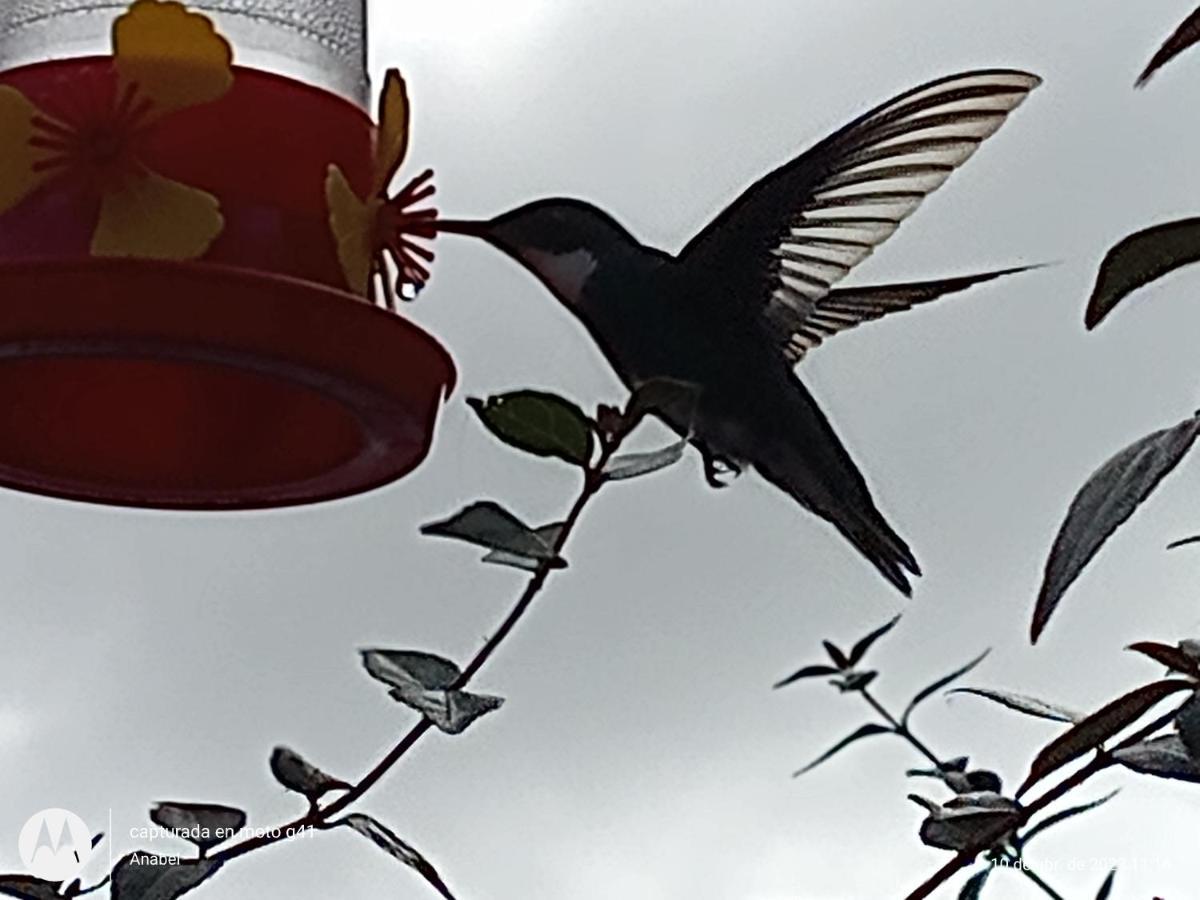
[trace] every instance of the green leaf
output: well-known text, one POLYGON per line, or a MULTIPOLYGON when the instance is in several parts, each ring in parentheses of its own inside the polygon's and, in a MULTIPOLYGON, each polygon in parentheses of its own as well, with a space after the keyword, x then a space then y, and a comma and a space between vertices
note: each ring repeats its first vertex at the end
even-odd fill
POLYGON ((811 665, 800 669, 791 675, 781 680, 773 686, 777 689, 789 685, 797 681, 816 677, 831 676, 839 674, 840 670, 832 666, 826 665, 811 665))
POLYGON ((1117 869, 1113 868, 1110 872, 1101 887, 1096 897, 1096 900, 1109 900, 1114 885, 1117 869))
POLYGON ((456 900, 432 864, 415 849, 378 821, 368 816, 360 814, 350 814, 334 824, 347 826, 367 838, 395 859, 412 868, 446 900, 456 900))
POLYGON ((972 670, 985 659, 990 652, 990 649, 985 651, 973 660, 960 668, 934 682, 916 694, 905 709, 901 719, 902 724, 906 726, 910 716, 917 706, 926 699, 972 670))
POLYGON ((280 746, 275 748, 270 757, 270 769, 277 781, 287 789, 304 795, 310 802, 314 802, 327 792, 335 790, 348 790, 351 786, 346 782, 329 775, 305 761, 299 754, 287 747, 280 746))
POLYGON ((594 443, 594 425, 577 405, 554 394, 530 390, 523 390, 490 397, 485 401, 474 397, 467 401, 489 430, 502 441, 525 452, 540 456, 557 458, 577 466, 587 466, 592 458, 594 443))
POLYGON ((882 626, 873 631, 858 641, 851 650, 848 660, 850 667, 854 666, 861 662, 867 652, 874 643, 889 632, 901 620, 898 614, 882 626))
POLYGON ((135 851, 121 859, 112 872, 111 900, 175 900, 197 887, 213 875, 223 863, 215 858, 176 862, 144 852, 135 851))
POLYGON ((1047 745, 1034 760, 1027 778, 1017 793, 1018 797, 1027 791, 1031 786, 1087 752, 1097 749, 1107 740, 1138 720, 1151 708, 1169 696, 1184 690, 1195 690, 1193 682, 1177 679, 1168 679, 1149 684, 1123 695, 1078 722, 1069 730, 1047 745))
POLYGON ((1096 283, 1085 314, 1085 325, 1090 330, 1098 326, 1124 298, 1140 288, 1182 267, 1200 260, 1200 217, 1158 225, 1138 232, 1122 240, 1110 250, 1101 265, 1096 283))
POLYGON ((850 735, 843 739, 815 760, 794 773, 792 777, 797 777, 810 771, 856 741, 872 736, 883 734, 890 734, 894 733, 893 729, 874 723, 868 723, 858 729, 850 735))
POLYGON ((1081 720, 1083 715, 1026 695, 989 689, 965 687, 952 690, 947 694, 966 694, 984 698, 1004 706, 1009 709, 1035 717, 1069 724, 1081 720))
POLYGON ((1112 457, 1091 476, 1072 502, 1055 540, 1047 562, 1031 625, 1031 640, 1036 643, 1067 590, 1114 532, 1124 523, 1186 455, 1200 434, 1200 416, 1194 416, 1173 427, 1155 432, 1133 443, 1112 457))
POLYGON ((472 504, 448 519, 423 526, 420 532, 425 535, 451 538, 480 546, 509 555, 505 558, 518 557, 539 562, 552 568, 563 568, 567 564, 556 555, 553 542, 547 540, 545 530, 534 530, 498 504, 490 501, 481 501, 472 504))
POLYGON ((194 844, 204 853, 211 848, 232 838, 245 826, 247 819, 246 813, 239 809, 223 805, 170 802, 160 802, 150 810, 150 819, 157 825, 172 832, 175 836, 194 844))
POLYGON ((1066 820, 1095 809, 1105 804, 1120 792, 1115 790, 1110 793, 1093 801, 1067 808, 1053 814, 1033 825, 1021 838, 1021 847, 1027 846, 1037 835, 1066 820))
POLYGON ((981 898, 983 889, 992 871, 992 866, 988 865, 983 869, 979 871, 966 882, 960 892, 958 900, 978 900, 981 898))
POLYGON ((1159 69, 1200 40, 1200 9, 1196 9, 1178 28, 1157 52, 1148 65, 1138 78, 1137 83, 1138 88, 1144 86, 1155 73, 1159 69))
POLYGON ((688 442, 683 440, 656 451, 623 454, 612 457, 604 467, 604 472, 607 478, 614 481, 631 479, 645 476, 669 467, 681 461, 688 442))

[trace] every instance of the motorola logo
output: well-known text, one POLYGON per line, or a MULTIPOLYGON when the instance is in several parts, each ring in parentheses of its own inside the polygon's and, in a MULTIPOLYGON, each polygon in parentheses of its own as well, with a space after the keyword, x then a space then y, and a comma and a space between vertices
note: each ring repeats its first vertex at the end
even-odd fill
POLYGON ((19 835, 18 848, 20 857, 29 874, 49 882, 65 882, 75 877, 81 870, 93 851, 91 833, 82 819, 68 810, 52 808, 37 813, 26 822, 19 835))

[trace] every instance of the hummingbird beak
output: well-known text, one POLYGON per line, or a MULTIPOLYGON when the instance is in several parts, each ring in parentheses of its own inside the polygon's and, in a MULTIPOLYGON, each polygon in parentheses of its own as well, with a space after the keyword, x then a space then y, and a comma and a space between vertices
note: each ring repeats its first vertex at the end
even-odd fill
POLYGON ((489 237, 491 222, 476 220, 457 220, 439 219, 433 225, 439 233, 450 233, 471 236, 485 239, 489 237))

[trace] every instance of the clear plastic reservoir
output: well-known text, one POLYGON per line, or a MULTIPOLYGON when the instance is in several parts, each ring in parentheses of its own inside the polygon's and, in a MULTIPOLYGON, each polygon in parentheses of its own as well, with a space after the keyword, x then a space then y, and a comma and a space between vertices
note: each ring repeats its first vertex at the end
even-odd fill
MULTIPOLYGON (((238 50, 238 63, 293 78, 313 86, 324 88, 364 106, 370 93, 366 71, 366 0, 189 0, 187 7, 207 13, 238 50)), ((112 20, 129 6, 128 0, 1 0, 0 5, 0 69, 8 69, 28 63, 108 53, 112 20)))

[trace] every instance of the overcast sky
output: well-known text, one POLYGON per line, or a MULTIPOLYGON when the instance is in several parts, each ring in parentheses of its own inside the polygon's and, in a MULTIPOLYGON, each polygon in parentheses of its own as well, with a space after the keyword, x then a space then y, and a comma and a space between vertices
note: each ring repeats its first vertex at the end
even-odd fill
MULTIPOLYGON (((947 858, 917 842, 918 810, 903 771, 921 761, 899 740, 862 743, 799 781, 789 774, 869 718, 861 704, 817 683, 773 693, 772 682, 820 654, 821 637, 848 643, 903 609, 903 622, 875 652, 879 698, 892 705, 985 649, 996 649, 969 681, 1092 709, 1159 672, 1120 648, 1137 639, 1175 640, 1200 633, 1194 588, 1200 556, 1162 548, 1199 528, 1197 463, 1184 467, 1073 589, 1036 650, 1025 639, 1044 557, 1071 495, 1090 471, 1130 439, 1182 419, 1197 406, 1198 272, 1182 273, 1145 292, 1089 336, 1081 316, 1099 258, 1114 241, 1136 228, 1200 211, 1195 104, 1200 56, 1181 58, 1142 93, 1130 87, 1148 56, 1195 2, 1099 0, 719 0, 381 0, 375 3, 373 65, 403 69, 416 113, 410 171, 436 166, 444 211, 487 216, 543 195, 575 195, 607 207, 643 241, 676 250, 746 184, 865 109, 925 80, 973 67, 1016 66, 1044 75, 1047 85, 853 277, 855 283, 947 276, 1037 261, 1058 264, 829 341, 800 370, 866 474, 881 505, 928 572, 907 604, 830 529, 749 475, 722 493, 706 488, 694 456, 668 473, 608 492, 590 511, 541 604, 475 684, 509 702, 460 738, 431 735, 362 805, 430 856, 462 900, 863 900, 904 896, 947 858)), ((442 240, 434 280, 411 313, 453 350, 462 374, 427 465, 401 484, 357 499, 276 514, 186 515, 121 512, 6 493, 0 495, 0 593, 6 603, 0 701, 0 868, 17 869, 15 834, 34 810, 64 805, 102 829, 112 809, 115 853, 134 849, 128 834, 154 800, 187 799, 241 804, 262 827, 300 811, 266 771, 270 747, 286 742, 337 775, 359 776, 412 720, 358 669, 357 647, 425 648, 465 662, 521 589, 521 573, 481 566, 470 548, 417 536, 416 527, 481 496, 499 499, 532 522, 560 517, 576 487, 565 467, 516 455, 486 436, 463 399, 527 385, 555 389, 587 405, 624 399, 619 384, 578 326, 520 269, 484 245, 442 240)), ((1124 787, 1110 806, 1041 839, 1030 858, 1066 897, 1092 897, 1113 858, 1126 858, 1115 897, 1194 896, 1198 789, 1116 773, 1088 785, 1080 799, 1124 787)), ((320 835, 231 864, 197 898, 431 897, 425 885, 353 835, 320 835)), ((914 718, 914 730, 942 756, 969 754, 1016 785, 1055 728, 976 701, 936 699, 914 718)), ((1011 874, 991 889, 1004 900, 1042 896, 1011 874)))

